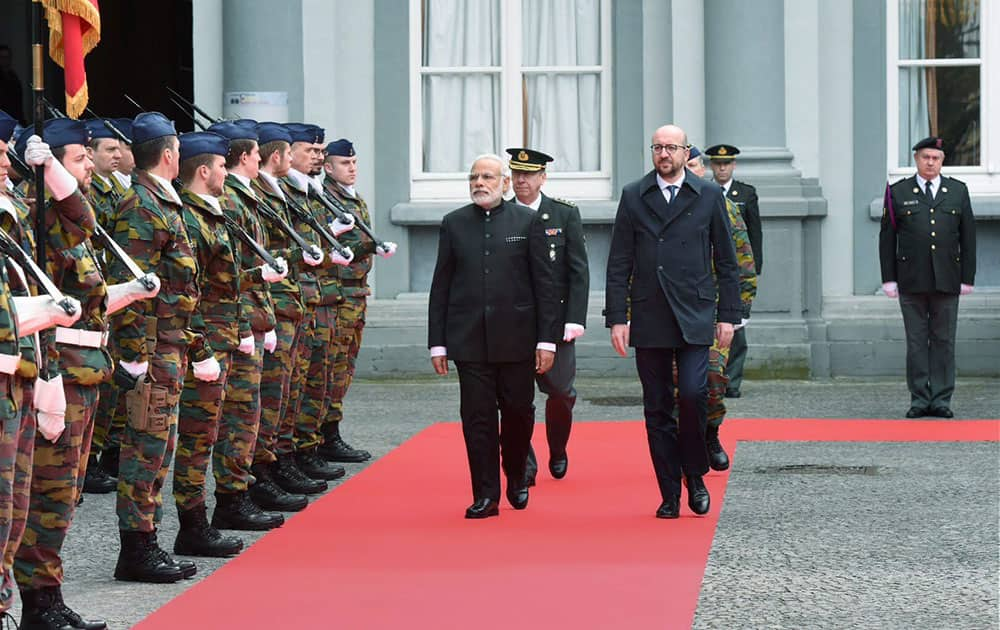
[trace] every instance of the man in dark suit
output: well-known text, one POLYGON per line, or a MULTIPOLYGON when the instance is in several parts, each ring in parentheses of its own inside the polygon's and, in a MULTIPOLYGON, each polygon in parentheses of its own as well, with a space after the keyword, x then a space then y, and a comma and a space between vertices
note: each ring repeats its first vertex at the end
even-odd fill
POLYGON ((948 418, 954 417, 949 405, 955 384, 955 365, 954 352, 959 296, 972 293, 976 268, 976 244, 975 221, 967 188, 963 182, 940 174, 945 154, 942 138, 928 137, 913 146, 917 174, 895 183, 887 192, 879 237, 879 251, 883 289, 887 296, 899 299, 906 333, 906 362, 907 382, 911 395, 911 405, 905 417, 915 418, 927 415, 948 418))
MULTIPOLYGON (((524 148, 511 148, 506 150, 511 157, 509 162, 515 199, 518 203, 535 211, 543 224, 548 258, 555 270, 555 291, 559 301, 559 325, 562 335, 552 369, 535 377, 539 388, 546 395, 545 420, 546 437, 549 449, 549 471, 556 480, 564 477, 568 467, 567 445, 572 425, 572 412, 577 397, 574 386, 576 367, 575 340, 584 334, 589 293, 589 269, 581 216, 576 206, 567 201, 546 196, 540 190, 546 179, 546 164, 554 159, 544 153, 524 148)), ((538 466, 534 451, 529 447, 525 484, 533 487, 538 466)))
MULTIPOLYGON (((741 152, 737 147, 727 144, 718 144, 706 149, 705 153, 709 158, 715 182, 723 188, 724 195, 738 207, 746 225, 754 260, 755 272, 759 277, 762 267, 762 230, 756 190, 754 186, 733 179, 736 157, 741 152)), ((747 353, 746 326, 749 316, 736 329, 732 343, 726 370, 729 381, 725 397, 740 398, 744 366, 747 353)))
POLYGON ((471 203, 446 215, 441 224, 437 260, 430 293, 429 314, 429 344, 433 367, 440 376, 448 373, 447 359, 454 359, 459 375, 462 424, 471 474, 474 502, 466 511, 465 518, 484 518, 497 515, 500 493, 500 454, 507 483, 506 496, 515 509, 524 509, 529 501, 524 470, 534 422, 534 373, 543 374, 551 368, 560 332, 557 328, 558 308, 553 282, 554 266, 550 259, 541 220, 529 209, 502 199, 510 183, 500 156, 488 155, 476 159, 469 173, 471 203), (498 408, 501 414, 498 432, 498 408))
POLYGON ((708 356, 715 335, 721 348, 730 346, 734 326, 741 318, 737 263, 724 199, 719 186, 697 177, 684 167, 688 159, 687 136, 681 128, 669 125, 657 129, 651 140, 653 171, 624 187, 615 220, 608 259, 605 316, 615 350, 624 357, 630 345, 636 348, 636 364, 642 386, 645 418, 650 451, 662 499, 657 518, 677 518, 682 473, 688 490, 688 505, 696 514, 707 514, 711 500, 701 477, 710 469, 705 443, 708 356), (676 359, 679 419, 671 416, 674 405, 673 363, 676 359))

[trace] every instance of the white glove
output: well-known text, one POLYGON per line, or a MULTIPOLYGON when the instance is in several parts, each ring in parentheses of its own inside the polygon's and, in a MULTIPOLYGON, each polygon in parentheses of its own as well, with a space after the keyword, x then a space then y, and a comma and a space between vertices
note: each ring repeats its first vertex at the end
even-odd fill
POLYGON ((266 352, 271 353, 275 351, 277 344, 277 337, 274 329, 265 332, 263 342, 263 346, 266 352))
POLYGON ((573 323, 566 323, 564 326, 563 342, 570 342, 577 338, 582 337, 585 333, 585 327, 581 325, 573 323))
POLYGON ((350 231, 354 228, 354 216, 345 214, 346 221, 345 221, 338 217, 335 221, 328 223, 329 226, 335 237, 350 231))
POLYGON ((734 325, 734 330, 737 330, 746 327, 749 322, 749 318, 741 318, 741 320, 739 324, 734 325))
POLYGON ((32 166, 38 166, 43 165, 45 169, 45 183, 53 198, 60 201, 70 196, 78 187, 78 182, 53 155, 49 145, 36 135, 32 135, 28 140, 24 152, 25 161, 32 166))
POLYGON ((275 262, 284 269, 280 273, 266 263, 262 267, 262 278, 269 283, 274 283, 285 279, 288 272, 287 262, 281 257, 276 257, 275 262))
POLYGON ((75 314, 67 315, 64 309, 49 295, 24 297, 17 296, 13 298, 16 312, 19 335, 23 337, 31 335, 38 331, 54 326, 70 327, 79 319, 82 313, 81 303, 73 297, 65 296, 75 308, 75 314))
POLYGON ((214 382, 221 376, 221 366, 216 358, 213 356, 208 359, 192 363, 192 367, 194 375, 197 379, 207 382, 214 382))
POLYGON ((393 256, 397 249, 397 244, 393 242, 387 241, 376 247, 376 253, 380 256, 387 259, 393 256))
POLYGON ((349 256, 345 258, 336 251, 331 249, 328 255, 331 262, 337 265, 345 266, 351 263, 354 259, 354 255, 352 251, 348 246, 344 248, 347 252, 349 256))
POLYGON ((108 298, 107 309, 108 314, 112 314, 138 300, 155 297, 160 289, 160 282, 155 273, 147 273, 142 277, 152 281, 153 289, 147 290, 140 279, 134 279, 126 283, 106 286, 108 298))
POLYGON ((255 352, 255 343, 254 336, 251 334, 250 336, 241 338, 240 343, 238 349, 241 352, 250 356, 253 356, 255 352))
POLYGON ((137 379, 146 374, 148 370, 148 361, 143 361, 135 362, 119 361, 120 367, 133 377, 137 379))
POLYGON ((962 283, 960 286, 960 295, 966 295, 971 294, 975 286, 962 283))
POLYGON ((42 378, 37 378, 34 384, 33 400, 36 411, 37 429, 48 441, 55 442, 65 429, 65 419, 66 401, 61 373, 48 382, 42 378))
POLYGON ((316 246, 312 246, 311 250, 303 250, 303 261, 310 266, 318 266, 324 259, 324 255, 322 250, 316 246))
POLYGON ((889 282, 883 283, 882 288, 887 297, 892 298, 898 298, 899 296, 898 286, 897 282, 889 282))

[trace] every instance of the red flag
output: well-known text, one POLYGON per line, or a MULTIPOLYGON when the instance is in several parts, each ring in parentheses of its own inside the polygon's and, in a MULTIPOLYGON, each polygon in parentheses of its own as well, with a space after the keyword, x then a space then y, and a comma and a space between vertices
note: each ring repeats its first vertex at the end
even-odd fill
POLYGON ((85 56, 99 43, 101 30, 98 0, 41 0, 46 9, 46 17, 50 31, 49 53, 53 60, 65 70, 66 113, 70 118, 78 118, 85 110, 89 98, 84 61, 85 56))

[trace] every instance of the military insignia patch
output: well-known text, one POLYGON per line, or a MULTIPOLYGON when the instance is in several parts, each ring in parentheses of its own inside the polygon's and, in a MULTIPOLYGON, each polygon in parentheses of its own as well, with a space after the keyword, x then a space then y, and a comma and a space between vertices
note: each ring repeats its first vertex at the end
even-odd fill
POLYGON ((530 158, 526 151, 523 150, 519 152, 518 156, 518 160, 521 161, 526 161, 530 158))
POLYGON ((719 147, 717 154, 723 156, 728 154, 728 150, 724 147, 719 147))
POLYGON ((545 234, 548 236, 555 236, 560 234, 563 232, 562 228, 549 228, 545 230, 545 234))

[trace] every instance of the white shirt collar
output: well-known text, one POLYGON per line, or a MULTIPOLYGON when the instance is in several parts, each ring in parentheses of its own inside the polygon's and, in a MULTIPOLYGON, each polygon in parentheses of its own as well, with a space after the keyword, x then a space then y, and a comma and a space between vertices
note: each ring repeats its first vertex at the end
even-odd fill
POLYGON ((151 178, 159 184, 177 205, 183 205, 178 194, 169 181, 159 176, 147 171, 151 178))
POLYGON ((250 188, 250 179, 243 175, 230 171, 229 174, 231 175, 245 187, 249 190, 250 188))
POLYGON ((289 169, 288 178, 295 188, 301 192, 308 192, 309 182, 309 176, 294 169, 289 169))
MULTIPOLYGON (((940 187, 941 182, 941 178, 940 174, 932 180, 930 180, 932 191, 936 194, 940 187)), ((916 179, 921 192, 925 192, 927 181, 918 174, 917 173, 916 179)))
POLYGON ((285 202, 285 196, 279 185, 276 177, 267 172, 262 170, 260 173, 261 176, 264 181, 269 184, 273 191, 285 202))
POLYGON ((117 171, 113 171, 112 174, 120 183, 123 187, 127 189, 131 186, 131 176, 117 171))
POLYGON ((105 186, 111 186, 111 182, 110 179, 99 174, 96 170, 92 172, 92 176, 99 179, 103 182, 105 186))
POLYGON ((539 209, 542 199, 541 193, 539 193, 534 201, 530 203, 525 203, 518 199, 517 201, 520 205, 531 208, 531 209, 536 211, 539 209))
POLYGON ((16 220, 18 217, 16 210, 13 205, 9 198, 5 195, 0 194, 0 210, 4 211, 8 213, 16 220))
POLYGON ((661 191, 666 192, 667 187, 671 185, 676 186, 679 191, 684 182, 686 176, 686 172, 682 169, 680 176, 677 180, 672 182, 668 182, 661 177, 658 172, 656 175, 656 180, 659 187, 661 191))
POLYGON ((208 203, 219 215, 223 214, 220 203, 217 197, 200 193, 196 193, 199 197, 208 203))
POLYGON ((337 186, 343 191, 353 198, 357 197, 356 189, 355 186, 349 186, 336 182, 337 186))

